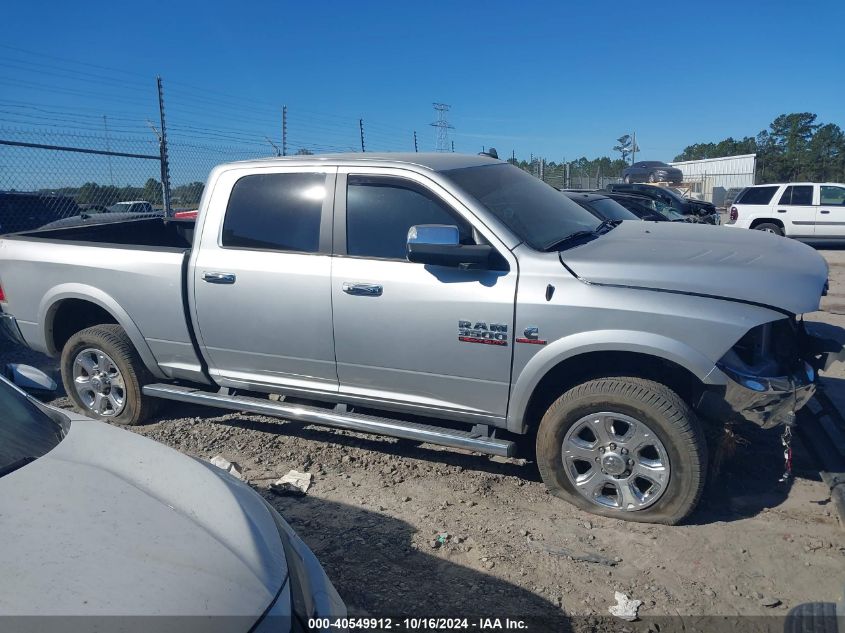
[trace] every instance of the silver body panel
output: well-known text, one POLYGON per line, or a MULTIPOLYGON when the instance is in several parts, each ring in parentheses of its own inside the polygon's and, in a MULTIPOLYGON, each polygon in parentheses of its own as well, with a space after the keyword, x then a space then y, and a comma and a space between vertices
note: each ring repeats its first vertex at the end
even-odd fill
MULTIPOLYGON (((211 376, 221 385, 235 387, 244 386, 285 387, 337 391, 330 290, 331 258, 328 253, 305 254, 221 247, 223 221, 230 193, 236 182, 243 176, 260 173, 322 172, 333 182, 334 168, 324 166, 299 168, 267 164, 260 168, 235 168, 217 171, 211 194, 204 198, 189 268, 188 291, 194 327, 207 360, 211 376), (232 285, 208 283, 203 278, 207 272, 222 272, 236 276, 232 285)), ((330 217, 332 196, 328 195, 324 207, 324 214, 330 217)), ((330 231, 331 223, 326 221, 323 232, 330 231)))
POLYGON ((0 611, 1 615, 126 616, 240 616, 255 622, 269 606, 287 578, 288 571, 280 535, 264 502, 250 487, 213 466, 185 456, 172 449, 127 431, 76 416, 66 437, 48 454, 0 479, 4 515, 0 525, 0 564, 4 571, 0 585, 0 611))
POLYGON ((183 253, 178 249, 155 249, 129 248, 119 245, 92 245, 39 238, 0 238, 1 282, 9 301, 2 309, 16 317, 21 333, 31 348, 54 356, 62 352, 51 345, 54 315, 64 299, 79 299, 88 301, 106 310, 123 327, 149 369, 159 378, 202 379, 199 361, 194 352, 184 315, 181 286, 183 253))
MULTIPOLYGON (((481 422, 523 433, 525 410, 536 385, 557 363, 594 351, 634 351, 673 361, 707 384, 724 385, 728 379, 715 364, 752 326, 817 309, 827 274, 825 260, 805 246, 763 234, 676 223, 624 222, 601 237, 557 253, 541 253, 529 248, 484 207, 453 184, 440 170, 496 163, 490 158, 449 154, 357 155, 278 158, 223 165, 212 171, 199 210, 195 242, 188 268, 188 309, 203 358, 217 385, 283 393, 466 422, 481 422), (345 256, 345 175, 376 174, 410 179, 426 188, 481 234, 507 263, 508 271, 475 271, 345 256), (321 171, 337 186, 324 206, 320 254, 306 255, 220 248, 219 237, 231 186, 241 175, 273 171, 321 171), (507 346, 479 345, 458 340, 458 325, 461 320, 499 324, 507 329, 507 346), (231 286, 203 282, 205 272, 234 273, 238 280, 231 286), (547 345, 516 343, 527 328, 535 328, 547 345), (343 285, 382 286, 381 293, 349 294, 343 285)), ((192 350, 179 293, 178 254, 108 249, 69 243, 54 248, 19 238, 0 241, 0 280, 9 300, 3 309, 16 316, 28 344, 45 350, 46 316, 58 288, 74 278, 79 296, 91 296, 114 312, 157 377, 197 377, 200 360, 192 350), (99 251, 102 267, 79 266, 78 261, 93 258, 87 249, 99 251)))

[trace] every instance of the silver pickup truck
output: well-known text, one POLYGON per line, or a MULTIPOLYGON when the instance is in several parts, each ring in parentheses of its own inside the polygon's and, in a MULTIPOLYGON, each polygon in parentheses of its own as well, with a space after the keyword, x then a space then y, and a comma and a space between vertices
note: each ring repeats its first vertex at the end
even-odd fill
POLYGON ((260 160, 218 166, 210 175, 195 223, 157 218, 57 228, 0 238, 0 321, 5 332, 35 349, 60 357, 65 390, 82 413, 123 424, 141 424, 163 400, 176 400, 511 456, 523 436, 535 444, 538 468, 550 492, 586 510, 628 520, 676 523, 693 511, 706 481, 709 430, 744 419, 765 427, 794 423, 794 413, 811 398, 824 356, 804 328, 801 314, 817 310, 829 273, 822 257, 805 245, 771 235, 665 222, 602 222, 557 191, 515 167, 489 157, 448 154, 349 154, 260 160))

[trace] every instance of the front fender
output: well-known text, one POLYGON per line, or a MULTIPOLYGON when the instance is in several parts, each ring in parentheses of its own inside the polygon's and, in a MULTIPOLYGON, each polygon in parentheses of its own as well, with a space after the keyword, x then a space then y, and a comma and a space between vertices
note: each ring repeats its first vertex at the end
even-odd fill
POLYGON ((572 334, 549 343, 533 356, 513 382, 507 419, 507 429, 520 434, 524 429, 524 419, 530 399, 535 389, 545 375, 561 362, 585 353, 607 351, 640 353, 671 361, 685 368, 706 384, 725 384, 727 380, 722 372, 714 371, 715 365, 714 361, 681 341, 659 334, 639 331, 621 330, 601 330, 572 334))
POLYGON ((160 369, 154 356, 140 330, 130 316, 118 303, 115 299, 100 289, 89 285, 77 283, 65 283, 52 288, 42 297, 38 310, 38 322, 42 324, 41 335, 44 349, 53 355, 61 354, 61 350, 54 349, 52 342, 53 319, 60 303, 66 299, 77 299, 87 301, 99 306, 113 316, 119 325, 123 328, 148 370, 156 377, 162 379, 168 378, 160 369))

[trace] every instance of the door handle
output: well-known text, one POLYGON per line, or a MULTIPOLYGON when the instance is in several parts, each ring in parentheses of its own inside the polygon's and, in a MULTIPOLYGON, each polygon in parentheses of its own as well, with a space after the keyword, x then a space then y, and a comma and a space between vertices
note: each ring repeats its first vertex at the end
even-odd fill
POLYGON ((362 283, 343 282, 342 289, 345 293, 352 295, 365 296, 382 296, 383 288, 381 285, 362 283))
POLYGON ((777 212, 780 213, 785 213, 788 212, 784 209, 778 209, 777 212))
POLYGON ((821 210, 820 213, 823 214, 828 214, 831 212, 828 210, 821 210))
POLYGON ((218 284, 234 284, 236 280, 236 275, 232 273, 214 272, 203 272, 203 280, 209 283, 218 284))

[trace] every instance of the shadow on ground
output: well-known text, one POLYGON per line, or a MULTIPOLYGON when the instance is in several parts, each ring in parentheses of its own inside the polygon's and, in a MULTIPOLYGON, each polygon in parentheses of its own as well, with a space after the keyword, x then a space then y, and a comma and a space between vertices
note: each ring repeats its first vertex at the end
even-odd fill
POLYGON ((256 487, 256 491, 263 495, 286 519, 325 565, 326 571, 353 616, 405 618, 410 617, 510 618, 530 620, 530 630, 566 632, 574 629, 560 607, 510 582, 471 568, 467 563, 475 557, 470 545, 450 541, 439 547, 437 556, 416 549, 412 544, 415 528, 401 520, 355 506, 340 504, 310 497, 278 497, 256 487))
MULTIPOLYGON (((718 472, 711 473, 700 506, 685 523, 697 525, 746 519, 782 504, 789 494, 791 481, 780 482, 784 469, 783 449, 779 429, 764 430, 746 424, 728 448, 718 472)), ((338 432, 332 429, 295 422, 278 421, 261 416, 244 415, 220 419, 220 411, 196 406, 179 405, 165 413, 162 422, 171 417, 199 417, 214 423, 275 435, 279 435, 379 452, 397 457, 404 457, 461 467, 467 470, 514 477, 533 482, 542 481, 532 456, 528 454, 521 460, 495 460, 485 455, 472 454, 376 436, 338 432)), ((800 443, 795 441, 794 472, 796 476, 817 479, 818 474, 800 443)))

